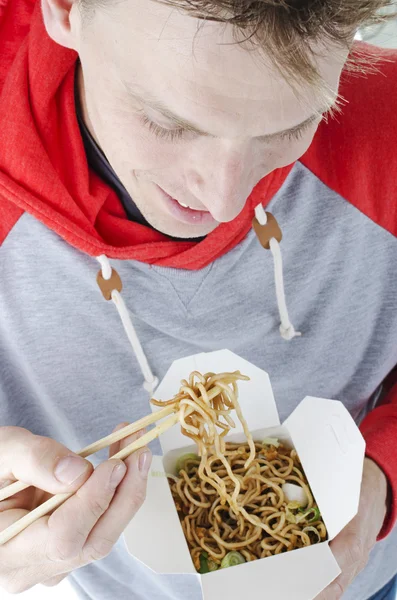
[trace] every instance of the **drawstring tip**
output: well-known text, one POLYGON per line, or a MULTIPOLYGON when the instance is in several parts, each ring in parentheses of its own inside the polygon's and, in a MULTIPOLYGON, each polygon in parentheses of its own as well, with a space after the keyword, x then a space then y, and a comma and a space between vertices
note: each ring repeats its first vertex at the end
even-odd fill
POLYGON ((144 389, 152 396, 154 392, 154 391, 157 387, 159 382, 157 377, 155 375, 152 381, 148 381, 146 380, 143 385, 144 389))
POLYGON ((281 336, 284 340, 289 341, 296 337, 298 337, 302 335, 302 333, 300 332, 295 331, 295 327, 291 324, 287 327, 285 327, 281 324, 279 329, 280 331, 281 336))

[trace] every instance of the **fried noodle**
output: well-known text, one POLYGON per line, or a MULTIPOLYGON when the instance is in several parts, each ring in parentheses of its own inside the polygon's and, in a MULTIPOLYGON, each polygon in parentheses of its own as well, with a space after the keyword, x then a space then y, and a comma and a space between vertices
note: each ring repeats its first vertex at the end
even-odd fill
POLYGON ((197 444, 199 456, 189 455, 178 475, 168 477, 171 491, 196 570, 200 570, 200 555, 205 551, 215 565, 219 565, 227 553, 233 550, 239 551, 247 562, 309 545, 326 539, 327 533, 315 503, 296 451, 281 444, 275 446, 254 442, 239 405, 237 381, 250 379, 237 371, 230 373, 207 373, 203 375, 196 371, 190 375, 189 381, 182 380, 179 392, 173 399, 165 402, 153 399, 152 403, 158 406, 173 404, 178 411, 182 432, 197 444), (306 494, 307 504, 303 510, 288 502, 282 488, 285 482, 300 486, 306 494), (247 442, 238 443, 226 442, 225 437, 235 425, 230 413, 234 410, 241 423, 247 442))

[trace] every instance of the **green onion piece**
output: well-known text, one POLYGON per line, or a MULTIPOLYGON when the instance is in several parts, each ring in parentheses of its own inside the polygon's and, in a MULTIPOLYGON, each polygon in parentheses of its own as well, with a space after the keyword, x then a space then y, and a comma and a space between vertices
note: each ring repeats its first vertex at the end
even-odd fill
POLYGON ((316 534, 317 540, 317 542, 315 543, 321 542, 321 538, 320 534, 316 528, 312 526, 304 527, 302 531, 307 534, 311 532, 316 534))
POLYGON ((297 524, 295 523, 299 522, 299 517, 296 516, 296 513, 300 511, 301 506, 299 502, 295 501, 290 501, 286 506, 286 519, 288 523, 297 524))
POLYGON ((223 559, 222 559, 220 568, 227 568, 229 567, 238 565, 246 562, 244 557, 237 551, 232 551, 228 553, 227 553, 223 559))
POLYGON ((319 511, 318 507, 314 506, 312 510, 313 510, 314 514, 313 515, 308 521, 310 523, 314 522, 320 519, 321 517, 320 511, 319 511))
POLYGON ((233 551, 227 553, 222 559, 221 565, 221 569, 227 569, 227 567, 234 567, 237 565, 242 565, 245 561, 245 560, 244 556, 235 550, 231 550, 233 551))
POLYGON ((312 523, 320 519, 321 517, 320 511, 319 511, 318 507, 315 506, 308 510, 302 509, 299 510, 304 513, 303 514, 297 518, 297 522, 300 522, 306 519, 308 523, 312 523))
POLYGON ((280 443, 279 443, 277 438, 266 437, 262 442, 262 445, 268 445, 273 446, 277 448, 280 446, 280 443))
POLYGON ((206 552, 202 552, 200 555, 200 566, 199 573, 202 574, 208 573, 210 571, 208 563, 208 553, 206 552))
POLYGON ((218 570, 219 566, 215 561, 210 558, 208 560, 208 567, 210 572, 212 572, 218 570))
POLYGON ((200 461, 200 457, 197 455, 193 453, 189 453, 182 455, 177 461, 176 466, 176 470, 178 474, 181 470, 184 470, 186 466, 186 462, 189 460, 193 460, 200 461))
POLYGON ((286 519, 288 523, 292 524, 296 524, 297 520, 295 515, 291 512, 291 511, 287 506, 286 511, 286 519))

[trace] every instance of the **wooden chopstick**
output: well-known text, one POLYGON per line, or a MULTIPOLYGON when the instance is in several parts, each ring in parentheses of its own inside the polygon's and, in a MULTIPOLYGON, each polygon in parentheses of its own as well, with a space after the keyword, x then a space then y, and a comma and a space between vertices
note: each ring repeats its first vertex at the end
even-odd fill
MULTIPOLYGON (((168 406, 145 417, 87 446, 75 454, 77 454, 84 458, 89 456, 132 434, 169 415, 175 411, 175 405, 168 405, 168 406)), ((4 500, 27 488, 31 485, 21 481, 17 481, 0 490, 0 501, 4 500)))
MULTIPOLYGON (((57 494, 17 521, 0 533, 0 546, 6 543, 24 530, 38 519, 44 516, 49 512, 59 507, 64 502, 74 494, 74 492, 70 493, 57 494)), ((111 458, 123 460, 138 449, 143 447, 163 433, 178 422, 179 414, 177 413, 168 418, 164 421, 117 453, 111 458)), ((159 410, 155 415, 158 420, 159 410)), ((120 434, 121 430, 115 434, 120 434)))

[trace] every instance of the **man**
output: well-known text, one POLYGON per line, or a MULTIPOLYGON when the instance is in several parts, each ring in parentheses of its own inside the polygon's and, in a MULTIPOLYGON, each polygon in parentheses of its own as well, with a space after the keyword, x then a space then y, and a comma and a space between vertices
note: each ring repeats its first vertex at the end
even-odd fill
POLYGON ((396 571, 397 394, 382 384, 397 363, 396 196, 396 53, 352 45, 356 28, 372 20, 384 1, 318 2, 157 2, 150 0, 7 0, 0 5, 0 419, 0 484, 20 479, 34 486, 0 504, 0 530, 4 529, 52 493, 76 491, 66 503, 0 548, 0 585, 16 594, 39 583, 53 586, 67 575, 81 598, 100 599, 200 600, 201 593, 195 577, 156 575, 128 554, 120 535, 143 501, 151 451, 144 449, 122 463, 99 454, 92 466, 72 451, 106 435, 118 422, 131 422, 148 413, 148 396, 174 359, 192 353, 228 348, 269 372, 282 420, 308 394, 342 400, 361 427, 367 446, 359 514, 331 544, 343 574, 318 596, 322 600, 392 598, 396 571), (270 240, 272 252, 264 251, 250 225, 256 213, 255 229, 270 240), (105 302, 97 285, 111 278, 112 302, 105 302), (281 239, 271 213, 283 231, 281 239))

